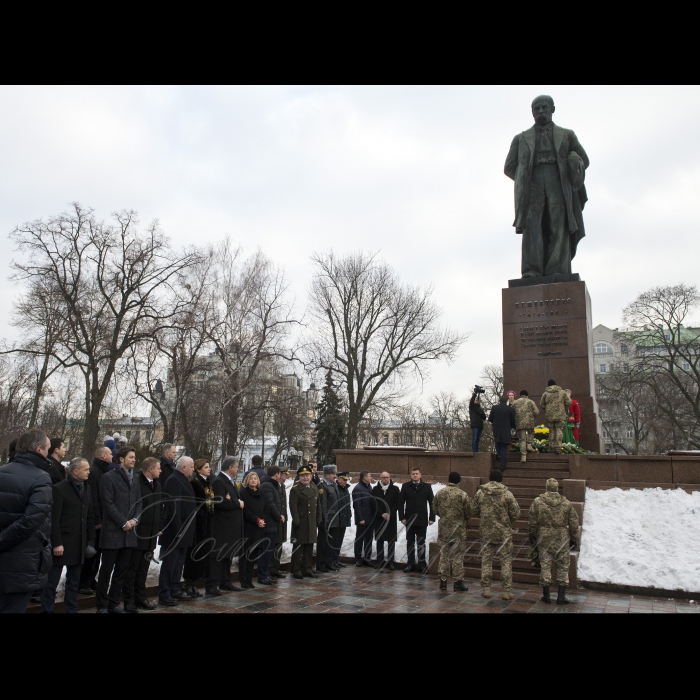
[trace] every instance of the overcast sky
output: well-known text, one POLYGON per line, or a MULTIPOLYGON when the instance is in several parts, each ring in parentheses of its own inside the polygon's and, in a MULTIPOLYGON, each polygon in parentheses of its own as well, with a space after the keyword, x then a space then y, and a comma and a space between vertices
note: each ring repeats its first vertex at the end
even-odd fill
POLYGON ((435 366, 422 396, 445 390, 465 397, 485 364, 502 362, 500 290, 520 274, 520 237, 513 232, 513 184, 502 171, 512 137, 533 124, 529 106, 536 94, 551 93, 556 103, 555 123, 575 131, 591 160, 585 181, 589 198, 584 213, 587 234, 572 265, 586 282, 593 302, 593 322, 619 327, 622 307, 651 286, 683 282, 697 284, 700 218, 700 141, 695 137, 700 117, 700 87, 579 87, 539 85, 520 87, 2 87, 0 121, 0 227, 6 244, 0 270, 0 336, 15 335, 8 324, 15 286, 8 280, 13 251, 7 235, 17 223, 61 213, 72 200, 94 208, 101 219, 122 208, 135 209, 144 224, 156 217, 175 244, 202 243, 229 235, 249 253, 259 247, 288 273, 298 309, 303 312, 309 280, 309 256, 315 251, 377 250, 406 281, 433 287, 446 324, 472 334, 454 364, 435 366))

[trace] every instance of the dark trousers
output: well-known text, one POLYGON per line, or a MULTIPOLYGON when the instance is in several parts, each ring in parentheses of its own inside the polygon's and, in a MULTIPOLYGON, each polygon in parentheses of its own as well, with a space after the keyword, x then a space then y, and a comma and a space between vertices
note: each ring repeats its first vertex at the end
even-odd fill
POLYGON ((384 563, 384 547, 385 543, 388 544, 388 555, 387 564, 393 564, 395 560, 395 546, 396 542, 395 539, 389 540, 380 539, 376 541, 377 547, 377 563, 384 563))
POLYGON ((95 588, 101 557, 101 550, 99 546, 101 528, 95 530, 95 543, 96 553, 93 557, 85 558, 82 566, 79 587, 81 589, 95 588))
POLYGON ((483 430, 483 428, 472 428, 472 452, 477 453, 479 450, 479 444, 483 430))
POLYGON ((125 602, 144 601, 147 599, 146 590, 146 581, 151 559, 153 553, 146 550, 133 549, 133 551, 123 589, 123 597, 125 602))
POLYGON ((256 563, 260 569, 260 561, 263 544, 262 542, 247 545, 245 551, 239 557, 239 581, 249 586, 253 584, 253 576, 256 563))
POLYGON ((330 529, 332 546, 331 549, 331 561, 334 563, 338 563, 346 529, 345 527, 335 527, 330 529))
POLYGON ((260 544, 260 548, 262 549, 262 554, 258 561, 258 579, 262 580, 270 578, 271 563, 275 546, 277 531, 272 532, 265 532, 263 539, 260 544))
POLYGON ((332 563, 332 538, 331 531, 320 524, 318 528, 316 566, 317 568, 322 567, 330 568, 332 563))
POLYGON ((537 164, 533 169, 529 192, 529 207, 526 225, 523 232, 522 249, 522 277, 571 273, 570 244, 570 237, 567 219, 566 204, 560 178, 558 164, 537 164))
POLYGON ((309 574, 312 572, 313 564, 313 544, 302 544, 294 543, 291 561, 292 570, 293 574, 309 574))
POLYGON ((281 569, 281 560, 283 553, 283 543, 277 543, 274 548, 271 561, 270 570, 270 574, 274 576, 280 573, 281 569))
POLYGON ((128 572, 133 550, 132 548, 122 548, 120 549, 103 549, 102 554, 102 561, 98 579, 96 594, 96 605, 98 609, 119 607, 121 594, 128 572))
POLYGON ((510 447, 510 443, 495 443, 496 453, 500 461, 501 470, 506 469, 507 463, 507 455, 510 447))
MULTIPOLYGON (((64 596, 64 609, 65 613, 77 613, 77 597, 82 567, 81 563, 70 566, 66 566, 66 578, 64 596)), ((62 572, 64 567, 61 565, 53 565, 48 574, 48 581, 42 592, 41 613, 52 613, 54 609, 57 588, 59 584, 62 572)))
POLYGON ((30 591, 31 592, 9 593, 0 592, 0 614, 23 614, 25 613, 31 598, 34 592, 30 591))
POLYGON ((354 544, 354 555, 356 561, 362 560, 367 561, 371 561, 372 553, 373 529, 373 523, 367 523, 364 525, 357 524, 356 529, 356 536, 354 544))
POLYGON ((180 583, 184 566, 187 549, 183 547, 179 548, 171 549, 162 561, 159 579, 159 598, 166 600, 181 592, 180 583))
POLYGON ((210 558, 209 553, 211 545, 200 546, 198 542, 192 547, 188 548, 183 571, 183 576, 185 581, 193 583, 201 579, 207 579, 209 575, 209 570, 210 558))
POLYGON ((206 588, 210 589, 214 589, 225 583, 231 583, 231 573, 232 557, 229 552, 222 559, 220 554, 210 556, 209 561, 209 573, 206 584, 206 588))
POLYGON ((407 529, 406 539, 407 537, 407 554, 408 564, 416 564, 416 545, 418 552, 418 562, 422 565, 426 565, 426 547, 425 547, 427 527, 423 526, 412 526, 407 529))

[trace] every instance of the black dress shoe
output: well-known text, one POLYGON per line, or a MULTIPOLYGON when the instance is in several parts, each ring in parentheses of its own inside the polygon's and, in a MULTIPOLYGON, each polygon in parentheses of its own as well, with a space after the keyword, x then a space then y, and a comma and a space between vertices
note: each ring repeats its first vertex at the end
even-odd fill
POLYGON ((136 600, 135 603, 136 607, 141 608, 147 610, 153 610, 157 608, 157 606, 156 605, 151 603, 147 600, 136 600))
POLYGON ((114 606, 116 607, 107 608, 107 612, 110 614, 125 614, 125 611, 119 606, 114 606))
POLYGON ((214 596, 222 596, 222 594, 218 589, 214 588, 205 588, 205 591, 207 595, 214 596))
POLYGON ((138 607, 137 609, 136 605, 132 602, 128 603, 124 603, 124 610, 126 613, 135 614, 139 612, 138 607))
POLYGON ((165 599, 159 598, 158 601, 159 604, 165 606, 169 607, 173 607, 178 605, 178 602, 172 598, 169 598, 165 599))
POLYGON ((280 579, 284 579, 286 578, 286 574, 280 573, 274 573, 273 576, 280 579))
POLYGON ((413 564, 409 564, 404 568, 404 572, 407 573, 409 573, 415 570, 415 565, 413 564))
POLYGON ((234 585, 234 584, 227 582, 221 585, 220 584, 219 589, 223 591, 238 592, 242 591, 243 589, 234 585))
POLYGON ((88 588, 82 588, 78 590, 78 593, 82 595, 87 595, 91 596, 95 594, 94 593, 92 589, 88 588))
POLYGON ((242 589, 252 589, 256 587, 254 585, 251 581, 250 583, 246 582, 243 582, 240 584, 242 589))
POLYGON ((177 593, 172 595, 172 598, 176 600, 191 600, 191 596, 184 592, 185 591, 181 591, 177 593))
POLYGON ((396 570, 395 569, 395 565, 392 563, 390 563, 387 568, 392 571, 396 570))
POLYGON ((420 568, 420 573, 424 575, 429 573, 429 569, 427 565, 422 565, 420 568))
POLYGON ((304 576, 312 578, 317 578, 319 577, 318 574, 317 574, 312 571, 305 574, 304 575, 304 576))
POLYGON ((375 563, 370 560, 364 560, 364 565, 373 568, 377 568, 375 564, 375 563))
POLYGON ((346 568, 347 566, 347 565, 338 561, 333 563, 340 568, 346 568))
POLYGON ((303 580, 304 576, 303 575, 298 573, 295 573, 291 576, 295 579, 299 580, 303 580))
POLYGON ((363 563, 362 560, 356 560, 355 562, 355 566, 360 567, 364 564, 363 563))
POLYGON ((330 573, 330 569, 328 569, 328 568, 324 566, 320 568, 318 566, 316 570, 319 573, 330 573))
POLYGON ((272 585, 274 582, 270 579, 258 579, 258 584, 265 585, 272 585))
POLYGON ((96 614, 108 614, 108 612, 107 608, 99 608, 96 610, 96 614))

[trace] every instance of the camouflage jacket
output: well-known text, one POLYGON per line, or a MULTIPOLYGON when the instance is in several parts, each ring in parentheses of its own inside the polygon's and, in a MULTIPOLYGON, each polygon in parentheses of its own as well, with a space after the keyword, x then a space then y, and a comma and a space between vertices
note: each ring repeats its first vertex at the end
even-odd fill
POLYGON ((471 503, 471 517, 480 517, 480 535, 482 542, 501 543, 512 537, 512 529, 520 514, 520 508, 515 498, 504 484, 494 481, 490 481, 479 488, 471 503))
POLYGON ((466 541, 466 531, 471 509, 468 495, 457 486, 452 483, 437 492, 433 500, 433 508, 435 515, 439 517, 438 530, 438 539, 448 541, 456 537, 466 541))
POLYGON ((539 546, 546 546, 558 543, 568 543, 569 538, 577 538, 579 525, 578 515, 570 501, 555 491, 548 491, 535 499, 529 509, 529 536, 537 536, 539 546))
POLYGON ((523 395, 513 403, 513 408, 516 414, 516 428, 532 430, 535 426, 535 422, 539 412, 538 408, 534 401, 523 395))
POLYGON ((568 408, 571 403, 571 400, 566 392, 557 385, 553 385, 548 387, 540 400, 541 407, 545 410, 545 414, 548 421, 566 421, 568 408))

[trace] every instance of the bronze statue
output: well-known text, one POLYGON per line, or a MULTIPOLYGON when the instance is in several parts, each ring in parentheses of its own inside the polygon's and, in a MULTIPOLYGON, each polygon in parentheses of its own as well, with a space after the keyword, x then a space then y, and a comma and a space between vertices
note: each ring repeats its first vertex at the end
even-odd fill
POLYGON ((548 275, 571 274, 571 261, 575 256, 578 243, 585 235, 582 213, 587 197, 584 184, 585 170, 589 164, 588 156, 573 131, 558 126, 551 121, 555 108, 553 99, 545 94, 532 101, 532 113, 536 124, 513 138, 503 172, 515 182, 515 226, 517 234, 522 234, 522 278, 548 275))

